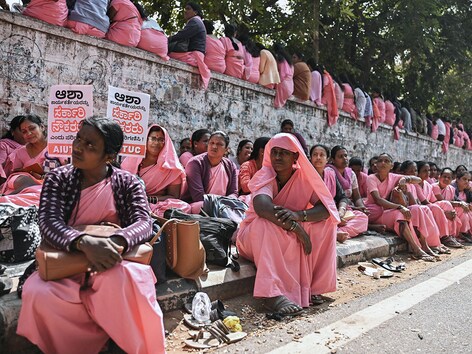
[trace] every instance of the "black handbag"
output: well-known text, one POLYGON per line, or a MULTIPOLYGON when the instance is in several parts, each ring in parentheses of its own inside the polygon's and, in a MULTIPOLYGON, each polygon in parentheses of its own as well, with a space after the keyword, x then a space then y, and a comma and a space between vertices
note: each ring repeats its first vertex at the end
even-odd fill
POLYGON ((36 206, 23 207, 8 203, 2 203, 0 206, 0 262, 4 262, 11 263, 34 259, 36 250, 41 241, 41 237, 37 220, 37 216, 38 210, 36 206))

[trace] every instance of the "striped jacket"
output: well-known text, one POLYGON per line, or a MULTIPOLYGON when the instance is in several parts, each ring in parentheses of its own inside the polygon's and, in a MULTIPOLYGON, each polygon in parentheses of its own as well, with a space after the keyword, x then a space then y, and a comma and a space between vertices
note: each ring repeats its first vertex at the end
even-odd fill
MULTIPOLYGON (((67 225, 73 210, 78 201, 81 192, 80 183, 80 170, 69 164, 55 169, 46 176, 41 193, 38 220, 42 237, 55 248, 69 251, 72 241, 83 234, 67 225)), ((121 229, 117 229, 115 235, 123 237, 127 242, 127 249, 150 239, 152 232, 152 222, 144 188, 135 176, 128 172, 110 166, 109 171, 118 217, 121 222, 121 229)))

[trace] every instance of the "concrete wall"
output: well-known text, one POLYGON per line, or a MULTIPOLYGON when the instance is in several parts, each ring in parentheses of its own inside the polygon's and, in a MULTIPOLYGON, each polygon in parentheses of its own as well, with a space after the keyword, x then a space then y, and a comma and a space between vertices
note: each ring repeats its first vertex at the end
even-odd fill
POLYGON ((308 145, 320 142, 330 146, 341 144, 347 147, 351 154, 365 159, 384 151, 391 153, 397 160, 420 159, 436 160, 440 165, 454 166, 461 163, 472 167, 472 153, 452 147, 447 155, 441 153, 440 144, 426 137, 402 134, 400 141, 394 143, 391 127, 382 127, 375 133, 371 133, 360 123, 342 115, 335 126, 329 128, 326 123, 326 111, 313 105, 291 101, 282 109, 273 108, 274 92, 256 85, 220 74, 213 74, 208 90, 203 91, 196 69, 176 61, 164 62, 153 54, 139 49, 124 47, 109 41, 74 34, 67 29, 54 26, 16 14, 0 11, 0 114, 3 126, 15 115, 27 112, 33 112, 43 117, 47 115, 47 99, 50 86, 57 84, 94 84, 94 112, 103 115, 106 111, 106 98, 108 85, 144 92, 151 95, 151 120, 167 127, 175 142, 189 135, 196 129, 205 127, 224 130, 230 135, 233 151, 240 139, 272 135, 278 131, 280 122, 287 117, 295 122, 298 131, 306 138, 308 145))

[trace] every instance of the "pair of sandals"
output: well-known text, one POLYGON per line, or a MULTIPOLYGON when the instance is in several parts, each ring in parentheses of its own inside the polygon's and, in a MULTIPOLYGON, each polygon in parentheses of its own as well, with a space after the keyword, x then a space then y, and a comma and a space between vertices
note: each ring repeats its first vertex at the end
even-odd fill
POLYGON ((192 348, 199 349, 208 349, 214 347, 218 347, 224 344, 231 344, 239 341, 247 337, 247 332, 230 332, 229 328, 221 320, 217 320, 210 325, 207 325, 201 328, 197 331, 189 331, 191 338, 184 341, 185 345, 192 348))
POLYGON ((453 248, 464 248, 464 245, 463 245, 459 242, 457 240, 454 236, 446 236, 441 239, 441 243, 448 247, 453 248))
POLYGON ((372 263, 385 269, 391 272, 400 272, 405 271, 406 267, 405 263, 397 263, 393 257, 386 258, 388 259, 383 260, 379 258, 373 258, 371 261, 372 263))

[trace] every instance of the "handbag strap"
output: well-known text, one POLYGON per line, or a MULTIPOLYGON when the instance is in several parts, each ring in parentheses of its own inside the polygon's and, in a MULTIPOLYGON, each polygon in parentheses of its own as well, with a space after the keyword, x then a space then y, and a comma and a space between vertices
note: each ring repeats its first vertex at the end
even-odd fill
MULTIPOLYGON (((173 218, 167 220, 161 225, 159 230, 153 237, 149 242, 151 246, 154 244, 161 235, 164 230, 166 226, 172 222, 176 222, 180 220, 173 218)), ((151 216, 155 219, 158 220, 162 220, 162 218, 160 218, 156 215, 152 213, 151 212, 151 216)))

